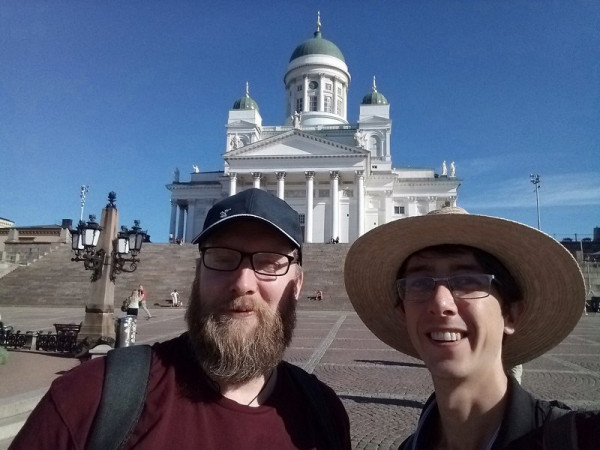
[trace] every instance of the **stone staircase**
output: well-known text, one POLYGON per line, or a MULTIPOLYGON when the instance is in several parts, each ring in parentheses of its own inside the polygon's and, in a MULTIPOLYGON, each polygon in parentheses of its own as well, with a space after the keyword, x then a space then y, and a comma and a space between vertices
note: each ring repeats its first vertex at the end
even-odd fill
POLYGON ((299 304, 300 308, 316 310, 345 310, 354 311, 348 299, 344 284, 343 270, 346 256, 351 244, 306 244, 303 249, 304 282, 299 304), (310 297, 314 297, 317 290, 321 290, 323 294, 323 301, 310 300, 310 297))
MULTIPOLYGON (((82 262, 71 262, 72 253, 69 245, 61 245, 43 258, 28 266, 20 266, 0 279, 0 306, 83 306, 89 293, 90 271, 84 270, 82 262)), ((182 301, 187 304, 194 275, 198 251, 196 245, 145 244, 140 255, 141 261, 136 272, 118 274, 115 289, 115 309, 130 294, 131 290, 142 284, 147 292, 148 306, 167 305, 170 298, 170 293, 175 287, 180 293, 182 301)), ((343 267, 349 244, 306 244, 303 252, 305 279, 299 307, 320 310, 352 310, 345 291, 343 280, 343 267), (314 296, 318 288, 324 292, 324 300, 320 302, 308 300, 308 296, 314 296)))

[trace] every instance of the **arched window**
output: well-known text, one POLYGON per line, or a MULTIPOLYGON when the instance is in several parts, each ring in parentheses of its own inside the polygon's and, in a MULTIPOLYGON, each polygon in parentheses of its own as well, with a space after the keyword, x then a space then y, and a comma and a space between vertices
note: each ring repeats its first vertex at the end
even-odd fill
POLYGON ((381 156, 380 147, 380 141, 378 137, 373 135, 369 139, 369 149, 373 155, 381 156))

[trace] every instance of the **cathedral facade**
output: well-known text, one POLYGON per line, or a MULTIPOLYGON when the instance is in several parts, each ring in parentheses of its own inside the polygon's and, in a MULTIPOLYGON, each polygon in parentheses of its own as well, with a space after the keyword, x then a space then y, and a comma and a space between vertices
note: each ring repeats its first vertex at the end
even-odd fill
POLYGON ((224 170, 216 172, 201 172, 195 166, 190 181, 181 181, 178 169, 172 183, 166 185, 171 194, 170 240, 189 242, 200 232, 207 212, 214 203, 225 197, 251 187, 264 189, 285 200, 298 212, 306 242, 322 243, 331 241, 352 242, 367 231, 390 221, 423 214, 446 205, 455 205, 460 181, 456 176, 453 162, 448 169, 445 162, 439 176, 433 169, 393 168, 391 158, 391 135, 390 104, 373 81, 371 91, 361 99, 358 122, 350 123, 347 116, 348 89, 351 77, 342 52, 334 43, 322 37, 320 20, 314 36, 299 45, 292 53, 284 79, 286 94, 286 119, 281 125, 263 126, 258 104, 250 96, 246 85, 246 94, 236 101, 229 112, 224 147, 224 170))

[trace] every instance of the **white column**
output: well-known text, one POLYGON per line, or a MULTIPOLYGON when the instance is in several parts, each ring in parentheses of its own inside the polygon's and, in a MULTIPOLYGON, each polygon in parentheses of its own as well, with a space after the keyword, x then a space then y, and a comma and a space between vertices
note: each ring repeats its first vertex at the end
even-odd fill
POLYGON ((170 239, 175 237, 176 224, 177 214, 177 204, 175 201, 171 200, 171 213, 170 224, 169 233, 170 233, 169 237, 170 239))
POLYGON ((190 200, 187 207, 187 218, 186 235, 185 242, 191 242, 197 233, 196 232, 194 224, 195 208, 196 200, 190 200))
POLYGON ((262 175, 260 172, 253 172, 252 174, 253 180, 253 184, 254 188, 260 189, 260 182, 262 175))
POLYGON ((358 233, 358 238, 364 234, 364 221, 365 223, 364 214, 364 171, 360 170, 356 172, 356 192, 355 196, 357 200, 357 217, 358 225, 357 229, 358 233))
POLYGON ((303 86, 303 112, 309 111, 308 103, 308 84, 309 84, 307 75, 304 75, 303 86))
POLYGON ((338 171, 330 171, 331 184, 331 197, 332 217, 332 221, 331 236, 334 240, 339 237, 339 193, 338 189, 339 173, 338 171))
POLYGON ((229 173, 230 181, 229 192, 229 196, 234 196, 237 192, 237 173, 229 173))
POLYGON ((314 179, 314 172, 310 171, 305 172, 306 180, 306 191, 307 207, 305 219, 305 242, 309 243, 313 242, 313 213, 314 179))
POLYGON ((283 200, 285 196, 284 191, 285 193, 285 180, 286 172, 276 172, 277 180, 277 197, 283 200))
POLYGON ((177 239, 183 240, 184 236, 185 213, 185 206, 180 204, 179 207, 179 221, 178 228, 177 239))
POLYGON ((338 79, 336 78, 334 78, 333 85, 333 97, 332 112, 335 114, 337 114, 337 107, 338 93, 337 95, 338 79))
POLYGON ((322 112, 323 110, 324 112, 324 75, 323 73, 319 73, 319 79, 318 100, 318 111, 322 112))

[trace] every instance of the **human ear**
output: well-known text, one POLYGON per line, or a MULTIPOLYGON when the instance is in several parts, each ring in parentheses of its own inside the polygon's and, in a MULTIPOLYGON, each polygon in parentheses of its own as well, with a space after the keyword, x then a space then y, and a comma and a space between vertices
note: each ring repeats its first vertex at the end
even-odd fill
POLYGON ((514 334, 519 319, 523 310, 523 302, 519 301, 510 303, 506 309, 504 316, 504 332, 506 335, 510 335, 514 334))
POLYGON ((300 293, 303 282, 303 270, 299 268, 295 278, 294 283, 294 296, 297 302, 299 299, 300 293))

